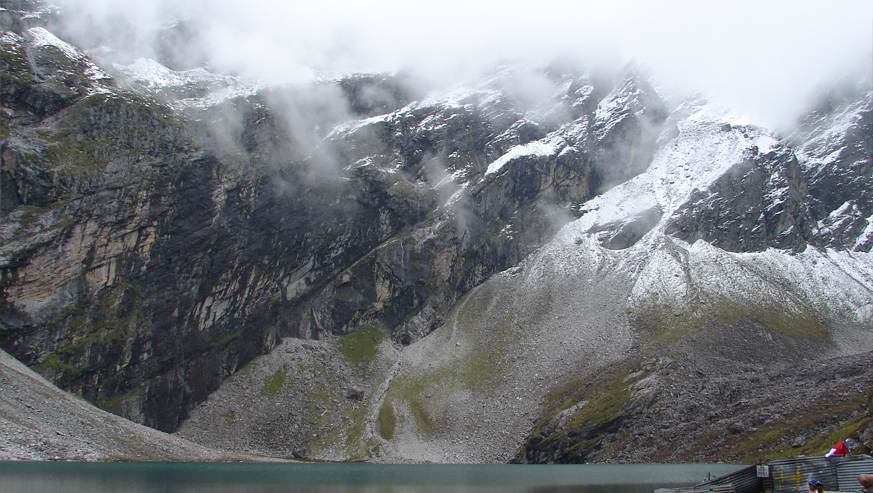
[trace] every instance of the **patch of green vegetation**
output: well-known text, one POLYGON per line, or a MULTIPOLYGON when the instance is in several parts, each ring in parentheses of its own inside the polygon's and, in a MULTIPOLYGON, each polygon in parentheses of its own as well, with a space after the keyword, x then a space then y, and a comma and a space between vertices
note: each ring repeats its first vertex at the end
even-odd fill
MULTIPOLYGON (((144 393, 152 383, 152 379, 147 379, 132 388, 122 393, 113 396, 107 399, 105 395, 98 397, 97 404, 102 410, 111 411, 119 407, 124 402, 144 393)), ((116 377, 112 377, 102 381, 100 385, 99 392, 104 393, 107 387, 111 387, 118 383, 116 377)))
POLYGON ((134 463, 143 462, 151 459, 143 459, 128 457, 129 456, 110 455, 100 460, 101 462, 116 463, 134 463))
POLYGON ((59 169, 59 175, 62 179, 66 179, 83 175, 95 173, 102 170, 103 164, 94 156, 93 151, 90 152, 81 147, 78 142, 64 139, 56 141, 52 146, 46 148, 44 151, 46 162, 53 168, 59 169))
POLYGON ((316 367, 312 369, 312 377, 308 380, 316 386, 308 391, 306 406, 306 419, 317 429, 322 429, 330 420, 330 415, 333 411, 335 406, 332 400, 332 390, 337 388, 337 384, 335 376, 331 371, 322 364, 316 363, 316 367), (323 382, 319 378, 324 378, 323 382))
POLYGON ((432 436, 434 433, 434 422, 422 401, 421 398, 411 397, 410 402, 411 410, 416 423, 417 429, 425 436, 432 436))
POLYGON ((230 427, 236 424, 237 420, 237 418, 236 413, 232 410, 230 410, 220 415, 224 418, 226 426, 230 427))
POLYGON ((824 342, 828 336, 828 329, 816 317, 811 310, 796 310, 772 300, 755 303, 742 303, 729 300, 711 301, 707 304, 690 308, 686 311, 674 313, 674 309, 668 306, 651 306, 634 313, 628 313, 635 326, 651 333, 649 343, 654 349, 667 348, 690 335, 705 335, 716 337, 715 327, 729 327, 743 320, 756 322, 774 331, 793 337, 801 337, 824 342))
POLYGON ((526 449, 553 450, 577 458, 584 459, 606 434, 613 433, 627 416, 626 406, 630 397, 628 387, 643 377, 628 378, 634 368, 629 363, 616 368, 599 380, 589 383, 581 381, 571 382, 553 390, 546 395, 546 401, 549 411, 536 425, 533 432, 525 445, 526 449), (569 409, 583 401, 588 401, 573 414, 567 417, 566 426, 550 433, 546 431, 558 414, 569 409))
POLYGON ((238 331, 227 335, 221 339, 212 343, 211 346, 215 348, 224 346, 237 339, 241 337, 243 332, 238 331))
POLYGON ((117 407, 122 403, 126 396, 124 395, 117 395, 112 398, 108 400, 107 399, 101 407, 105 410, 109 410, 113 409, 117 407))
MULTIPOLYGON (((444 423, 434 418, 428 408, 428 403, 425 396, 450 392, 454 389, 465 389, 477 392, 488 392, 500 374, 498 367, 502 363, 497 356, 484 349, 480 351, 468 353, 452 364, 413 375, 403 374, 394 379, 385 400, 386 405, 390 406, 392 402, 408 402, 414 419, 419 431, 426 435, 431 435, 449 423, 444 423)), ((396 424, 396 418, 392 422, 396 424)))
POLYGON ((56 222, 48 228, 48 231, 59 229, 63 229, 68 227, 74 224, 75 222, 73 218, 66 214, 56 214, 56 222))
POLYGON ((21 205, 17 207, 11 212, 22 212, 36 214, 43 213, 48 211, 51 209, 48 207, 43 207, 32 205, 21 205))
POLYGON ((168 108, 153 100, 119 90, 117 94, 106 93, 85 95, 61 114, 55 125, 38 133, 43 142, 39 147, 37 169, 44 171, 52 181, 59 181, 62 186, 70 186, 79 177, 102 173, 110 163, 121 167, 128 179, 150 177, 155 177, 159 174, 151 165, 135 166, 140 163, 151 162, 146 156, 162 155, 178 146, 182 125, 168 108))
POLYGON ((799 455, 820 456, 828 452, 834 444, 848 437, 858 438, 860 432, 868 426, 873 418, 864 414, 848 420, 835 427, 828 435, 813 437, 799 449, 793 446, 793 438, 805 430, 817 428, 819 424, 829 422, 840 416, 851 416, 854 411, 865 409, 866 404, 864 396, 854 396, 847 399, 830 403, 825 407, 815 405, 793 412, 779 420, 766 423, 729 438, 720 449, 722 451, 713 459, 747 460, 758 461, 762 453, 768 459, 788 459, 799 455))
POLYGON ((806 313, 798 313, 784 306, 760 304, 746 304, 726 307, 717 312, 720 320, 726 324, 732 324, 741 319, 754 320, 773 330, 792 337, 803 337, 824 342, 828 335, 828 329, 817 319, 813 315, 806 313))
POLYGON ((140 298, 141 294, 138 286, 127 284, 121 284, 102 290, 95 301, 65 307, 55 318, 43 324, 44 330, 56 331, 67 334, 65 338, 58 341, 58 347, 52 355, 35 367, 38 373, 50 369, 63 373, 64 378, 73 377, 86 371, 91 371, 95 364, 99 369, 88 377, 96 378, 93 384, 100 388, 112 379, 112 371, 103 369, 99 362, 101 357, 109 352, 123 351, 126 343, 136 332, 136 327, 140 324, 148 325, 148 321, 141 322, 140 298))
POLYGON ((55 352, 48 356, 40 363, 33 368, 36 372, 41 374, 48 369, 51 369, 71 375, 76 375, 85 369, 83 368, 78 368, 62 362, 55 352))
POLYGON ((386 399, 379 413, 379 424, 380 434, 387 440, 392 440, 394 436, 396 424, 396 419, 392 405, 386 399))
POLYGON ((384 333, 377 328, 372 326, 367 326, 345 335, 339 338, 339 350, 345 359, 351 363, 358 365, 368 363, 374 359, 376 355, 378 346, 386 337, 384 333))
POLYGON ((16 90, 21 90, 35 82, 23 45, 17 42, 4 42, 2 51, 0 49, 0 64, 4 65, 6 68, 0 72, 0 81, 6 82, 11 81, 14 85, 16 90))
POLYGON ((61 324, 64 320, 68 320, 68 324, 77 340, 59 349, 58 354, 74 354, 96 345, 106 346, 122 344, 130 338, 132 330, 142 316, 140 305, 141 292, 139 286, 125 283, 103 290, 93 305, 67 307, 51 325, 61 324))
POLYGON ((497 291, 485 286, 468 295, 467 299, 459 304, 459 311, 449 317, 456 319, 456 327, 448 326, 434 336, 443 339, 439 342, 445 347, 454 348, 457 341, 462 347, 451 354, 452 359, 439 366, 402 373, 393 380, 385 399, 385 404, 395 410, 409 410, 410 416, 396 416, 393 422, 407 424, 406 418, 410 419, 409 426, 415 426, 421 435, 432 436, 451 425, 444 417, 435 413, 429 399, 435 395, 437 403, 444 396, 457 392, 490 393, 502 382, 509 363, 506 359, 508 348, 518 340, 517 327, 517 313, 512 309, 500 320, 485 320, 496 298, 497 291))
MULTIPOLYGON (((46 214, 58 208, 63 206, 62 200, 47 206, 27 205, 22 205, 15 208, 12 212, 19 214, 19 229, 16 230, 13 236, 15 239, 35 233, 29 229, 46 214)), ((53 224, 44 230, 50 231, 67 227, 73 224, 74 220, 68 215, 61 213, 55 213, 52 219, 53 224)))
POLYGON ((272 399, 279 393, 284 385, 287 374, 289 369, 287 365, 284 365, 279 369, 269 378, 265 382, 260 392, 261 396, 263 396, 272 399))
POLYGON ((91 403, 86 399, 82 396, 78 394, 73 393, 69 394, 75 399, 83 403, 88 404, 90 405, 91 403))
POLYGON ((368 406, 364 405, 360 405, 353 408, 348 412, 349 422, 345 442, 345 447, 347 452, 347 456, 352 460, 362 460, 370 457, 370 453, 369 449, 364 441, 364 431, 366 428, 368 406))
POLYGON ((459 303, 459 311, 449 316, 456 321, 454 327, 448 325, 433 336, 441 339, 439 344, 447 348, 453 348, 449 360, 437 367, 422 368, 414 372, 403 372, 393 380, 385 398, 385 405, 390 406, 394 413, 408 409, 409 415, 401 414, 393 417, 394 426, 405 425, 414 426, 417 431, 425 436, 433 436, 453 425, 442 415, 435 412, 432 403, 441 402, 441 398, 457 392, 470 392, 484 395, 492 392, 501 384, 511 362, 507 360, 508 349, 518 341, 518 313, 512 308, 499 319, 493 319, 494 313, 491 309, 497 298, 497 290, 482 286, 459 303))
POLYGON ((238 375, 245 377, 250 376, 257 364, 257 362, 260 358, 260 356, 254 358, 247 363, 234 374, 229 378, 234 378, 238 375))

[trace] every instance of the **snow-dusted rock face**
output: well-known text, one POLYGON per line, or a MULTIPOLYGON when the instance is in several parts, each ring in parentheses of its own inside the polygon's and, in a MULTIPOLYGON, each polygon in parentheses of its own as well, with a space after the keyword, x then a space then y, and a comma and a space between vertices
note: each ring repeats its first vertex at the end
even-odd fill
MULTIPOLYGON (((870 257, 870 91, 843 92, 815 111, 785 140, 698 97, 670 107, 634 66, 608 77, 547 67, 501 66, 479 82, 424 94, 411 79, 397 75, 353 75, 276 88, 163 59, 100 64, 52 33, 50 23, 30 25, 20 13, 3 10, 3 133, 0 191, 0 346, 65 389, 122 416, 208 444, 242 451, 318 458, 447 462, 665 460, 747 459, 744 442, 777 451, 794 442, 803 422, 776 429, 803 403, 772 392, 756 373, 790 387, 839 392, 828 418, 860 426, 871 374, 863 365, 847 364, 841 380, 821 381, 791 365, 814 356, 822 370, 868 356, 873 337, 873 261, 870 257), (699 443, 697 455, 680 452, 679 437, 699 443)), ((819 419, 815 434, 844 429, 819 419)))
MULTIPOLYGON (((553 239, 512 268, 495 275, 461 299, 441 326, 397 355, 379 352, 397 363, 374 379, 355 382, 364 392, 362 409, 326 408, 325 427, 345 440, 340 444, 320 436, 295 442, 317 458, 365 457, 385 461, 476 462, 514 460, 524 462, 753 460, 761 449, 766 454, 816 453, 842 437, 836 423, 859 423, 858 437, 869 445, 872 432, 864 426, 873 374, 869 365, 873 298, 872 259, 865 253, 823 247, 817 238, 810 204, 814 203, 792 145, 757 127, 743 123, 715 105, 695 99, 673 110, 646 170, 598 195, 590 190, 572 209, 579 217, 565 225, 553 239)), ((588 148, 589 123, 582 119, 532 140, 523 138, 484 167, 482 182, 472 172, 441 173, 438 185, 446 186, 448 176, 460 182, 446 205, 455 204, 472 181, 474 191, 518 167, 534 168, 548 156, 588 148)), ((215 404, 194 411, 194 421, 184 427, 184 437, 202 436, 212 446, 237 433, 236 447, 258 427, 208 426, 229 409, 215 404)), ((390 125, 390 118, 378 117, 342 128, 356 134, 370 125, 390 125)), ((282 354, 270 354, 259 364, 281 366, 282 354)), ((445 100, 455 102, 464 101, 456 92, 445 100)), ((346 370, 335 373, 338 380, 347 379, 346 370)))
POLYGON ((817 236, 823 244, 834 248, 868 252, 873 244, 873 213, 870 193, 873 176, 873 115, 873 95, 858 87, 840 87, 825 95, 819 105, 802 121, 799 129, 791 138, 797 142, 797 157, 803 169, 813 200, 810 205, 817 221, 817 236))
MULTIPOLYGON (((869 315, 873 300, 869 255, 818 247, 809 209, 812 199, 792 148, 760 128, 741 124, 713 105, 694 100, 674 110, 648 168, 582 204, 581 217, 565 226, 554 239, 514 268, 490 279, 463 300, 447 323, 401 356, 395 384, 381 403, 382 415, 391 415, 392 436, 380 449, 389 457, 406 457, 434 461, 467 461, 471 458, 455 451, 474 448, 473 457, 501 461, 512 448, 521 447, 515 460, 525 462, 744 460, 763 450, 778 450, 798 439, 832 432, 824 423, 811 428, 801 419, 788 416, 793 408, 817 417, 834 411, 845 422, 865 408, 873 374, 868 365, 873 337, 869 315), (845 367, 845 387, 815 381, 815 373, 802 369, 813 353, 823 371, 845 367), (808 408, 806 392, 816 396, 839 395, 842 404, 824 412, 808 408), (532 434, 522 443, 510 430, 522 429, 535 417, 532 434), (740 375, 767 372, 762 380, 740 375)), ((824 445, 818 443, 802 440, 804 453, 824 445)))
MULTIPOLYGON (((678 133, 662 143, 647 171, 586 203, 582 218, 569 225, 533 259, 591 244, 616 261, 610 271, 623 271, 632 288, 605 303, 623 306, 626 319, 639 339, 630 353, 606 358, 598 371, 586 371, 570 385, 555 386, 545 400, 543 416, 515 458, 522 462, 751 460, 759 454, 817 454, 852 426, 838 430, 837 423, 858 423, 853 436, 870 446, 873 432, 863 418, 870 413, 871 374, 869 363, 873 346, 871 257, 857 246, 861 241, 838 242, 814 220, 833 195, 848 203, 865 202, 866 188, 849 186, 849 181, 869 181, 869 153, 863 149, 870 132, 858 128, 869 116, 869 90, 830 106, 830 118, 813 115, 805 121, 804 140, 779 141, 759 128, 736 124, 698 105, 674 112, 678 133), (854 149, 843 160, 829 152, 827 159, 813 160, 813 148, 822 156, 826 144, 854 149), (831 172, 848 185, 837 192, 820 181, 831 172), (822 410, 815 404, 832 398, 838 401, 822 410), (845 382, 817 376, 841 374, 845 382)), ((847 206, 829 213, 832 224, 866 220, 847 206)), ((579 369, 565 372, 571 380, 579 369)))

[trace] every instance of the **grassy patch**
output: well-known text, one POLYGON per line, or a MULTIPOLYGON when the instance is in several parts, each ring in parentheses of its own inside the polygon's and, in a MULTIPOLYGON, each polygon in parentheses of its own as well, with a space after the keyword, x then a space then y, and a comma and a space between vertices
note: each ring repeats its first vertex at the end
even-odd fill
POLYGON ((263 396, 272 399, 279 393, 284 385, 287 373, 289 369, 287 365, 283 365, 282 368, 278 369, 271 377, 266 380, 260 392, 261 396, 263 396))
POLYGON ((237 418, 236 413, 232 410, 231 410, 224 413, 220 415, 224 418, 226 426, 230 427, 236 424, 237 420, 237 418))
POLYGON ((260 358, 260 356, 254 358, 247 363, 234 374, 229 378, 234 378, 238 375, 245 377, 250 376, 257 365, 257 363, 260 358))
POLYGON ((419 431, 426 436, 433 436, 434 423, 428 411, 419 398, 411 398, 410 402, 412 413, 419 431))
POLYGON ((52 353, 32 369, 38 373, 43 374, 47 369, 51 369, 71 375, 74 375, 79 373, 84 370, 62 362, 56 354, 52 353))
POLYGON ((387 440, 393 440, 396 424, 396 419, 392 405, 386 400, 380 410, 379 417, 380 434, 387 440))
POLYGON ((350 410, 348 414, 350 422, 345 442, 348 456, 351 460, 361 459, 365 459, 370 456, 369 450, 364 440, 367 417, 367 406, 361 405, 350 410))
POLYGON ((403 372, 393 380, 386 396, 385 405, 397 410, 409 410, 410 416, 402 415, 404 425, 415 426, 418 432, 425 436, 433 436, 450 426, 446 417, 435 411, 434 403, 442 402, 443 398, 457 392, 485 395, 492 393, 503 384, 509 363, 506 359, 508 348, 519 339, 516 332, 517 314, 511 310, 500 320, 486 320, 487 314, 496 298, 495 290, 483 287, 471 295, 456 315, 457 325, 453 330, 449 325, 436 335, 444 348, 451 348, 450 359, 437 367, 428 367, 409 372, 403 372), (456 342, 461 346, 456 349, 456 342))
POLYGON ((828 335, 828 329, 810 313, 797 313, 782 306, 768 306, 764 304, 750 304, 736 305, 721 308, 718 313, 718 318, 726 324, 732 324, 741 319, 747 319, 757 321, 771 329, 789 336, 810 338, 819 341, 825 341, 828 335))
POLYGON ((135 334, 135 329, 142 320, 140 287, 129 284, 120 284, 104 290, 92 305, 68 305, 48 326, 66 326, 70 328, 69 343, 59 348, 56 353, 64 356, 68 360, 84 359, 89 361, 112 346, 119 348, 135 334))
POLYGON ((4 64, 6 68, 0 72, 0 78, 4 83, 9 82, 13 83, 16 90, 20 91, 26 88, 35 81, 27 59, 27 55, 22 44, 17 42, 12 43, 3 43, 3 48, 0 52, 0 63, 4 64))
POLYGON ((858 437, 858 433, 866 428, 873 418, 863 415, 847 421, 837 426, 826 436, 813 437, 800 448, 793 447, 791 439, 804 430, 817 428, 819 424, 832 421, 841 416, 849 416, 854 411, 865 408, 865 396, 856 397, 832 403, 824 408, 814 406, 793 412, 780 420, 767 423, 728 439, 722 448, 723 453, 714 459, 739 457, 739 461, 750 460, 757 460, 762 451, 767 459, 787 459, 801 454, 809 456, 821 456, 828 452, 834 444, 848 437, 858 437))
POLYGON ((377 351, 377 346, 385 339, 385 334, 376 327, 367 326, 345 335, 339 338, 339 348, 340 352, 347 361, 357 365, 367 363, 371 361, 375 358, 377 351))
POLYGON ((238 331, 227 335, 221 339, 212 343, 211 346, 215 348, 224 346, 237 339, 241 337, 243 332, 238 331))
POLYGON ((828 336, 828 328, 819 321, 811 310, 794 310, 773 300, 765 300, 758 303, 749 302, 745 303, 728 300, 710 300, 707 304, 694 307, 677 314, 668 306, 649 306, 636 313, 628 313, 635 326, 651 334, 649 345, 653 349, 668 348, 677 342, 689 336, 699 335, 717 338, 714 328, 734 326, 742 320, 746 320, 756 322, 772 330, 791 337, 800 337, 824 342, 828 336))
MULTIPOLYGON (((109 399, 104 399, 99 407, 105 410, 109 411, 120 406, 122 402, 132 398, 138 394, 142 394, 151 384, 151 379, 148 379, 137 386, 121 394, 116 395, 109 399)), ((102 385, 108 382, 104 381, 102 385)), ((98 405, 100 401, 98 400, 98 405)))
POLYGON ((536 425, 533 432, 525 445, 525 450, 534 449, 558 454, 564 459, 571 457, 575 460, 584 460, 597 446, 603 437, 616 431, 627 416, 626 406, 630 397, 628 387, 644 376, 628 379, 633 367, 628 364, 617 368, 600 380, 590 383, 579 381, 569 383, 555 389, 546 395, 546 403, 550 411, 536 425), (583 401, 588 402, 567 418, 566 425, 552 432, 547 431, 558 414, 583 401))
POLYGON ((110 410, 119 406, 126 396, 124 395, 117 395, 112 398, 104 402, 103 406, 102 406, 104 410, 110 410))

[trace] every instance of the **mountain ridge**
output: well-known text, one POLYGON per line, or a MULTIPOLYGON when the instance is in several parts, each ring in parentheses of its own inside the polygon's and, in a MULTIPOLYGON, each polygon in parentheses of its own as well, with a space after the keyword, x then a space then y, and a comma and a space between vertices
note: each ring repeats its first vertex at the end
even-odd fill
MULTIPOLYGON (((3 11, 4 127, 0 189, 2 277, 1 346, 62 387, 129 419, 215 446, 266 455, 348 460, 451 462, 689 460, 686 456, 662 455, 627 438, 628 429, 677 399, 665 389, 678 386, 687 400, 733 383, 746 392, 757 392, 753 379, 724 380, 706 359, 744 373, 760 358, 774 380, 847 393, 837 382, 818 382, 792 365, 812 352, 825 370, 870 348, 873 282, 869 253, 873 212, 869 210, 871 93, 863 88, 831 96, 787 139, 740 120, 699 98, 669 105, 634 65, 611 77, 557 68, 504 66, 474 84, 424 96, 405 75, 351 75, 304 85, 272 87, 203 70, 173 71, 152 60, 97 65, 88 55, 51 34, 52 22, 3 11), (685 380, 704 379, 696 390, 685 380)), ((701 440, 758 429, 801 405, 787 396, 785 404, 753 426, 692 421, 687 433, 701 440)), ((839 414, 869 448, 869 406, 860 390, 839 414)), ((762 448, 783 455, 796 430, 782 430, 772 438, 757 438, 762 448)), ((855 389, 869 389, 868 371, 851 365, 855 389)), ((807 425, 820 435, 834 424, 807 425)), ((644 425, 647 440, 664 436, 644 425)), ((730 460, 750 457, 724 450, 730 460)))

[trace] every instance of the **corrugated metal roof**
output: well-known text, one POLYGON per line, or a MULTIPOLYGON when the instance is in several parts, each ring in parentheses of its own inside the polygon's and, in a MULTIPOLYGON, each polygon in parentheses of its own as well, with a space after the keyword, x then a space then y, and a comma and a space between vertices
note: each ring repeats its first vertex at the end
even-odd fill
POLYGON ((873 458, 861 455, 848 457, 815 457, 773 461, 769 463, 774 493, 795 493, 808 490, 808 481, 812 478, 820 480, 823 484, 825 490, 852 490, 858 488, 857 475, 873 469, 873 458))
POLYGON ((660 488, 655 490, 655 493, 735 493, 735 488, 731 485, 715 485, 705 487, 701 486, 677 488, 660 488))
POLYGON ((727 485, 702 487, 698 488, 693 486, 689 488, 659 488, 655 490, 655 493, 735 493, 734 487, 728 484, 727 485))
POLYGON ((860 488, 860 484, 857 479, 858 475, 863 474, 873 474, 873 457, 864 455, 848 457, 843 461, 837 463, 836 467, 839 485, 839 490, 849 491, 853 491, 860 488))
POLYGON ((772 461, 766 464, 770 476, 766 478, 758 478, 758 466, 750 466, 721 477, 686 488, 658 488, 655 493, 759 493, 766 490, 776 493, 799 493, 808 491, 808 481, 813 477, 823 482, 826 491, 857 491, 860 487, 856 477, 860 474, 873 474, 873 457, 863 455, 843 457, 814 457, 772 461))
MULTIPOLYGON (((696 488, 707 487, 714 487, 726 485, 730 485, 736 493, 760 493, 763 489, 763 483, 762 479, 757 477, 757 466, 753 465, 724 476, 702 483, 695 485, 696 488)), ((702 491, 710 491, 705 489, 702 491)))
POLYGON ((773 461, 769 463, 771 477, 773 481, 774 493, 796 493, 802 491, 808 491, 808 481, 813 478, 820 480, 823 484, 825 489, 838 489, 838 482, 835 467, 829 467, 828 460, 824 457, 812 457, 773 461))

